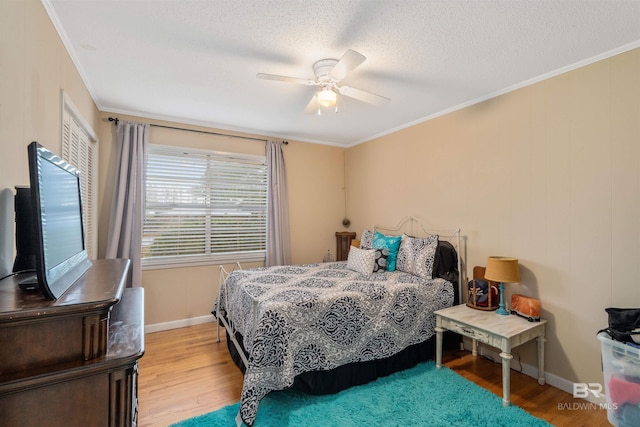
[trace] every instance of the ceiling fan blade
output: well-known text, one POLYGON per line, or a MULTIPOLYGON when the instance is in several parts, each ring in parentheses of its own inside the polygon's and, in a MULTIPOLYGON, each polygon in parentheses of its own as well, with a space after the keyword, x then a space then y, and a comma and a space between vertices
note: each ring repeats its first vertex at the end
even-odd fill
POLYGON ((277 75, 261 73, 256 74, 257 79, 272 80, 286 82, 301 84, 308 85, 316 85, 316 80, 293 77, 277 75))
POLYGON ((315 94, 314 94, 312 98, 306 107, 304 111, 305 114, 318 114, 319 109, 319 105, 317 97, 317 93, 315 94))
POLYGON ((369 92, 359 89, 347 86, 339 86, 339 91, 342 95, 346 96, 368 103, 376 105, 382 105, 390 101, 390 99, 386 97, 369 92))
POLYGON ((348 73, 352 71, 362 63, 366 60, 366 57, 359 53, 353 50, 349 49, 336 64, 330 73, 330 76, 338 80, 338 81, 344 79, 348 73))

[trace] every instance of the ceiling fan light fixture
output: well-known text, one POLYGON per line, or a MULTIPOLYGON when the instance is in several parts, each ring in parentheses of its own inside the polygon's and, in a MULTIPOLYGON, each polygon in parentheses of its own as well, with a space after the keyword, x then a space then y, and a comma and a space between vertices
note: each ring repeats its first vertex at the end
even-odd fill
POLYGON ((337 94, 367 103, 380 105, 390 100, 380 95, 340 84, 344 78, 366 60, 365 56, 355 51, 348 49, 340 60, 327 58, 317 61, 313 64, 314 78, 303 78, 261 73, 256 74, 257 79, 272 80, 314 86, 319 88, 308 103, 304 111, 305 114, 322 114, 322 109, 329 109, 335 106, 335 113, 338 113, 337 94))
POLYGON ((337 100, 337 95, 334 91, 329 88, 323 88, 317 95, 317 99, 319 104, 323 107, 327 108, 335 105, 337 100))

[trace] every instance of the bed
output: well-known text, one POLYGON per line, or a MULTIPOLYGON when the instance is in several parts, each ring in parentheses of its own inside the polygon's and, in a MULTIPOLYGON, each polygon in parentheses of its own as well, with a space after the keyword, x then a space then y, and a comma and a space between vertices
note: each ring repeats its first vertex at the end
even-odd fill
POLYGON ((393 228, 373 227, 373 231, 366 230, 361 239, 361 248, 351 248, 348 261, 258 268, 245 270, 239 267, 228 274, 221 266, 221 288, 212 311, 217 320, 225 327, 230 354, 245 375, 237 423, 253 426, 261 399, 271 391, 294 387, 313 394, 332 393, 412 366, 431 357, 433 352, 435 317, 433 312, 457 303, 460 290, 461 259, 458 255, 460 244, 460 230, 427 231, 414 217, 407 217, 393 228), (389 271, 389 248, 372 241, 380 236, 398 241, 395 271, 389 271), (372 250, 374 254, 374 271, 369 270, 372 250))

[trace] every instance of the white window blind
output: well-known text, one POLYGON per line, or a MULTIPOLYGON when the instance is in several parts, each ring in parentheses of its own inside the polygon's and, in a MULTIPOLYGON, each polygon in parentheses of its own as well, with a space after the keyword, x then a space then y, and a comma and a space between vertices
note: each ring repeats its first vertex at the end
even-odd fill
POLYGON ((154 265, 170 263, 216 262, 258 260, 264 260, 266 244, 267 175, 265 158, 208 151, 186 151, 182 148, 151 145, 147 156, 145 210, 142 250, 143 265, 154 265))
POLYGON ((87 254, 90 259, 97 259, 97 191, 98 169, 98 143, 94 132, 85 122, 67 96, 63 92, 62 137, 62 158, 77 168, 80 172, 81 193, 85 239, 87 254))

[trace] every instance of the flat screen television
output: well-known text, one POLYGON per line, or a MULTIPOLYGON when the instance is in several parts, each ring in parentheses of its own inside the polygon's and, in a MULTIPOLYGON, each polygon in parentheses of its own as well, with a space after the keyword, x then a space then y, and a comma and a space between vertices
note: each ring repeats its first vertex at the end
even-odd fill
MULTIPOLYGON (((29 228, 33 233, 31 246, 35 260, 35 270, 38 286, 46 298, 57 299, 83 275, 92 265, 87 255, 84 236, 80 175, 76 168, 36 142, 32 142, 28 147, 30 182, 30 206, 29 211, 31 224, 29 228)), ((17 247, 24 246, 18 241, 20 237, 16 233, 17 247)), ((16 218, 16 223, 21 219, 16 218)))

